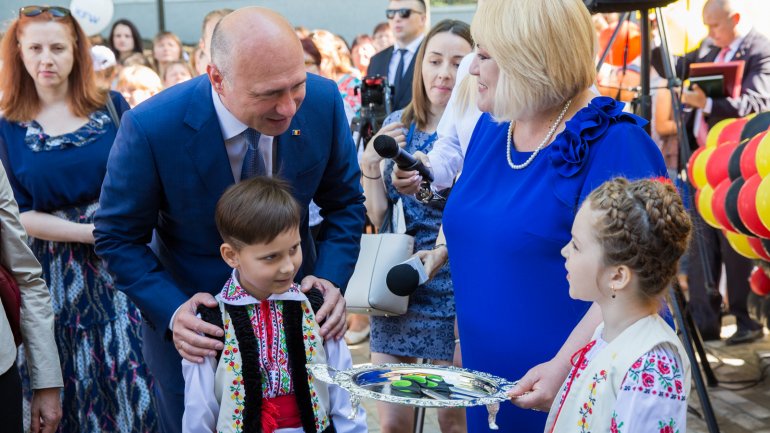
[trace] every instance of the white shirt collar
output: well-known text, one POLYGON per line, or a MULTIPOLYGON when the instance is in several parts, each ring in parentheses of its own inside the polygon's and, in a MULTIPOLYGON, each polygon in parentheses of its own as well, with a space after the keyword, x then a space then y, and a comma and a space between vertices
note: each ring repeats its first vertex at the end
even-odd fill
MULTIPOLYGON (((244 305, 259 304, 260 301, 249 294, 242 287, 238 279, 238 273, 236 269, 233 269, 231 277, 220 292, 215 298, 223 303, 231 305, 244 305)), ((298 285, 293 284, 289 291, 281 294, 272 294, 267 299, 268 301, 283 300, 305 301, 307 298, 305 294, 300 291, 298 285)))
POLYGON ((420 45, 424 38, 424 35, 421 34, 420 36, 404 47, 401 47, 397 42, 393 49, 399 50, 397 49, 405 49, 411 53, 416 53, 420 45))
POLYGON ((223 138, 226 141, 243 133, 248 127, 248 126, 236 118, 224 105, 221 100, 219 94, 211 87, 213 103, 220 127, 222 132, 223 138))

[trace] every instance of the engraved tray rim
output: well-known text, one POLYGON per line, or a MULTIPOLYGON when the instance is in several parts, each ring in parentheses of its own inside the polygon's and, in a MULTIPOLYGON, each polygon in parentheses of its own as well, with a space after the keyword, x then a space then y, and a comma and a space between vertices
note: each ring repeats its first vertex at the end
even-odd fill
POLYGON ((454 407, 469 407, 496 404, 509 399, 506 393, 515 383, 491 374, 453 366, 426 364, 400 363, 386 363, 384 364, 365 364, 344 370, 336 370, 324 364, 307 365, 308 370, 319 380, 338 385, 350 393, 351 397, 364 398, 410 406, 439 408, 454 407), (367 389, 355 382, 354 378, 360 374, 385 368, 396 370, 432 370, 439 374, 443 371, 449 371, 474 376, 478 379, 497 387, 498 391, 486 397, 480 397, 465 399, 447 399, 415 398, 385 394, 367 389), (333 378, 329 371, 334 372, 333 378))

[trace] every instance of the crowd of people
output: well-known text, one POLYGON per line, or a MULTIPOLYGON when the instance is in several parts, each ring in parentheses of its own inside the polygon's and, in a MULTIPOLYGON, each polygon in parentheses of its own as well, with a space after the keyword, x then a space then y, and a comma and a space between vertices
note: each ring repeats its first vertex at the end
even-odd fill
MULTIPOLYGON (((0 308, 0 414, 8 431, 60 432, 366 432, 366 412, 352 405, 347 390, 304 373, 318 363, 340 370, 353 366, 348 346, 370 338, 371 363, 426 363, 467 368, 518 381, 496 418, 502 431, 620 431, 685 430, 690 383, 689 361, 662 305, 665 291, 675 278, 689 273, 696 323, 710 332, 717 327, 702 280, 702 264, 690 254, 689 268, 679 266, 692 237, 708 236, 718 280, 719 260, 727 262, 729 305, 739 322, 734 344, 762 338, 761 326, 749 318, 745 307, 746 263, 731 256, 720 233, 703 233, 669 177, 682 169, 674 154, 644 131, 645 121, 597 90, 597 22, 581 0, 481 0, 471 24, 449 19, 430 25, 424 0, 389 0, 381 23, 350 42, 324 29, 307 30, 266 8, 218 9, 204 16, 199 44, 191 51, 171 31, 157 34, 148 50, 133 22, 117 19, 103 45, 93 44, 66 7, 23 6, 0 42, 0 262, 20 287, 20 305, 0 308), (396 206, 403 209, 405 227, 430 278, 410 296, 406 314, 390 317, 345 314, 344 291, 356 265, 365 224, 380 227, 396 206), (393 110, 370 141, 357 149, 349 125, 361 111, 360 80, 376 74, 393 85, 393 110), (387 135, 434 172, 431 201, 415 197, 423 177, 377 154, 373 141, 387 135)), ((748 80, 741 98, 706 98, 699 89, 684 92, 683 103, 694 108, 693 139, 721 119, 770 108, 770 41, 743 25, 731 0, 708 0, 702 14, 711 34, 695 62, 745 58, 748 80)), ((488 431, 488 412, 483 408, 438 410, 439 425, 443 433, 488 431)), ((377 402, 381 432, 411 432, 415 412, 408 406, 377 402)), ((671 138, 672 112, 659 107, 654 126, 671 138)))

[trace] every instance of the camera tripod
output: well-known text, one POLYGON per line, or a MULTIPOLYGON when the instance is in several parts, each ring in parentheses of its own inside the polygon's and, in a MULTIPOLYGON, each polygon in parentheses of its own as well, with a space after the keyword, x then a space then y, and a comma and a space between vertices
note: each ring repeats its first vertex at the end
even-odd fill
MULTIPOLYGON (((694 322, 682 289, 676 281, 670 288, 670 304, 685 351, 692 367, 694 384, 702 407, 703 417, 710 433, 719 433, 719 429, 704 380, 704 374, 709 387, 717 386, 718 382, 708 361, 700 334, 694 322)), ((671 102, 679 143, 679 168, 684 167, 689 159, 691 154, 688 137, 683 124, 682 107, 679 102, 680 96, 676 89, 681 86, 681 81, 675 74, 667 41, 666 28, 661 8, 655 8, 661 42, 660 47, 663 63, 667 88, 672 94, 671 102)), ((640 92, 635 101, 641 117, 651 121, 650 69, 651 65, 651 37, 649 17, 650 9, 643 9, 639 11, 642 17, 641 21, 642 45, 641 53, 640 92)), ((694 236, 698 253, 704 265, 706 291, 710 293, 717 288, 709 270, 704 241, 694 236)), ((615 29, 597 65, 597 72, 605 60, 624 22, 629 19, 630 12, 623 12, 615 29)), ((686 180, 682 184, 682 194, 686 207, 698 212, 691 204, 694 193, 686 180)), ((650 122, 644 128, 650 133, 650 122)))

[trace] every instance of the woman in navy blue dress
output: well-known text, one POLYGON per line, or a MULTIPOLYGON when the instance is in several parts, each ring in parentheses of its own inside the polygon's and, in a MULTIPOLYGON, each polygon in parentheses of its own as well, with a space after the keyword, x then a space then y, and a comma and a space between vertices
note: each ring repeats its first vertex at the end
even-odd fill
MULTIPOLYGON (((472 50, 469 25, 465 23, 453 20, 444 20, 435 25, 426 37, 416 57, 413 101, 402 111, 396 111, 389 116, 378 134, 387 134, 403 144, 407 152, 421 151, 427 154, 435 141, 437 124, 449 100, 460 61, 472 50)), ((451 279, 448 268, 443 268, 427 283, 419 287, 410 297, 406 314, 395 317, 371 317, 371 347, 373 363, 388 363, 415 362, 420 358, 436 364, 451 365, 454 353, 454 330, 455 312, 451 279)), ((415 237, 415 250, 429 249, 435 244, 442 216, 444 202, 421 203, 413 195, 401 195, 392 185, 391 175, 394 165, 393 160, 384 160, 374 150, 373 144, 369 142, 362 158, 363 182, 367 213, 374 224, 381 225, 389 203, 402 202, 407 232, 415 237)), ((382 433, 410 431, 413 425, 414 410, 406 406, 377 402, 382 433)), ((444 409, 439 411, 439 422, 443 433, 464 431, 462 411, 458 409, 444 409)))
MULTIPOLYGON (((59 428, 61 432, 144 432, 157 430, 148 372, 141 355, 140 314, 125 295, 116 290, 103 262, 95 254, 92 222, 120 114, 129 107, 118 93, 107 94, 98 90, 94 79, 88 39, 66 8, 24 7, 6 33, 0 49, 3 61, 0 109, 0 154, 21 212, 21 220, 30 237, 31 247, 42 266, 44 278, 50 290, 55 318, 54 328, 64 379, 62 419, 59 428)), ((24 356, 20 355, 21 373, 27 384, 28 378, 24 356)))
MULTIPOLYGON (((478 51, 469 71, 478 78, 478 106, 484 113, 476 127, 465 158, 463 172, 453 190, 444 212, 444 225, 453 280, 464 368, 484 371, 513 380, 524 378, 515 390, 515 405, 547 411, 569 369, 572 355, 587 342, 600 318, 594 308, 570 299, 561 249, 570 239, 571 225, 580 203, 590 191, 615 175, 634 178, 666 175, 666 167, 657 147, 641 127, 645 121, 622 111, 622 104, 605 97, 598 97, 589 89, 594 81, 594 35, 590 16, 581 0, 534 0, 530 1, 488 0, 477 11, 472 28, 478 51)), ((502 431, 534 432, 543 430, 547 414, 503 404, 497 421, 502 431)), ((488 432, 486 408, 468 410, 468 432, 488 432)))

